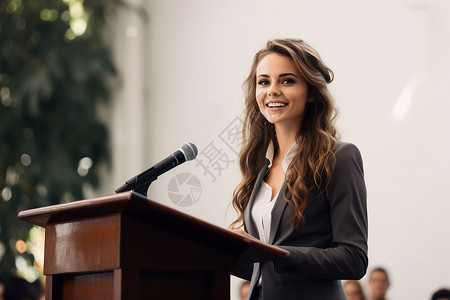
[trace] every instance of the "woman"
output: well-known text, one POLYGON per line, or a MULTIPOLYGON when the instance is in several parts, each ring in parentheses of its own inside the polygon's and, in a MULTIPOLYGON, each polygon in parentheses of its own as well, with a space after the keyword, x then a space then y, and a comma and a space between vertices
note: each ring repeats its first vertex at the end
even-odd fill
POLYGON ((229 226, 236 232, 254 237, 290 252, 290 258, 242 266, 233 274, 251 281, 249 299, 347 299, 341 284, 340 279, 359 279, 365 274, 367 267, 367 227, 366 194, 361 155, 354 145, 338 141, 338 135, 333 123, 336 112, 333 99, 326 85, 333 80, 333 73, 322 61, 317 52, 301 40, 287 39, 276 39, 268 42, 266 47, 255 55, 250 73, 244 84, 246 91, 246 112, 243 129, 244 141, 240 156, 240 163, 243 179, 234 192, 232 204, 238 213, 238 219, 229 226))

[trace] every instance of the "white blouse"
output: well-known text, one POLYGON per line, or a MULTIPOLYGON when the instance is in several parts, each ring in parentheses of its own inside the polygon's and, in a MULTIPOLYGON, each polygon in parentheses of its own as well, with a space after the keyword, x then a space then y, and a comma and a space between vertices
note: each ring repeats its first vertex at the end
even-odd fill
MULTIPOLYGON (((283 193, 280 189, 272 200, 272 189, 264 180, 260 187, 251 210, 251 215, 253 220, 257 227, 260 240, 268 244, 270 234, 271 214, 273 208, 275 203, 274 199, 275 200, 278 196, 280 192, 283 193)), ((295 151, 297 148, 297 144, 295 141, 294 143, 284 157, 282 163, 282 168, 285 174, 286 174, 289 165, 294 157, 295 151)), ((270 161, 268 171, 272 165, 273 158, 274 154, 274 146, 271 141, 267 150, 266 154, 266 158, 270 161)))
MULTIPOLYGON (((252 209, 251 214, 255 223, 257 227, 260 240, 268 244, 270 232, 271 214, 275 201, 271 201, 272 193, 272 189, 267 183, 263 181, 254 202, 252 209)), ((279 190, 274 199, 278 196, 279 190)))
MULTIPOLYGON (((255 224, 256 224, 260 240, 266 243, 269 241, 271 221, 271 213, 277 198, 280 192, 283 193, 280 188, 274 198, 272 200, 272 188, 264 180, 260 187, 251 210, 251 215, 255 224)), ((295 141, 294 143, 284 157, 282 163, 282 168, 285 174, 286 174, 288 168, 294 157, 295 150, 297 149, 297 144, 295 141)), ((274 153, 274 147, 271 141, 266 153, 266 158, 270 161, 267 172, 272 165, 274 153)), ((258 281, 258 285, 262 285, 262 273, 258 281)))

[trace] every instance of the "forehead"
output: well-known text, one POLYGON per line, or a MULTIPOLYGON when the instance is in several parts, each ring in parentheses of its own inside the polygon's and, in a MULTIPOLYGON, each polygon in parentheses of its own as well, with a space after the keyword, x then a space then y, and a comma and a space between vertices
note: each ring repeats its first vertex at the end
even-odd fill
POLYGON ((376 270, 374 271, 373 271, 370 277, 373 278, 371 277, 375 277, 379 278, 381 277, 383 278, 387 278, 387 274, 384 272, 380 270, 376 270))
POLYGON ((273 75, 287 73, 299 74, 291 58, 277 53, 269 53, 262 58, 258 64, 256 70, 256 76, 261 75, 259 74, 273 75))

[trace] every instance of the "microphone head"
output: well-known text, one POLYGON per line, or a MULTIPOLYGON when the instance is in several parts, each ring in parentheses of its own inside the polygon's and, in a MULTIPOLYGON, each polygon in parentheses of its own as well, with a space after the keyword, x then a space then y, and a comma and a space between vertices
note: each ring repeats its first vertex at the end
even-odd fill
POLYGON ((186 161, 192 160, 195 159, 198 153, 197 147, 194 144, 187 142, 181 146, 180 151, 184 154, 186 161))

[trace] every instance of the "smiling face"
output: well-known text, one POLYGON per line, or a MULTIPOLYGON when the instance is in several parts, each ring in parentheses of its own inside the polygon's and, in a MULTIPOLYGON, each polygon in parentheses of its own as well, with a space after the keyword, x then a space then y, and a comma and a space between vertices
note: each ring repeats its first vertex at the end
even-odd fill
POLYGON ((275 53, 269 53, 262 58, 256 69, 256 99, 260 111, 269 122, 276 126, 286 126, 294 130, 299 131, 307 102, 311 101, 308 97, 308 88, 306 83, 303 78, 297 70, 291 58, 275 53))

